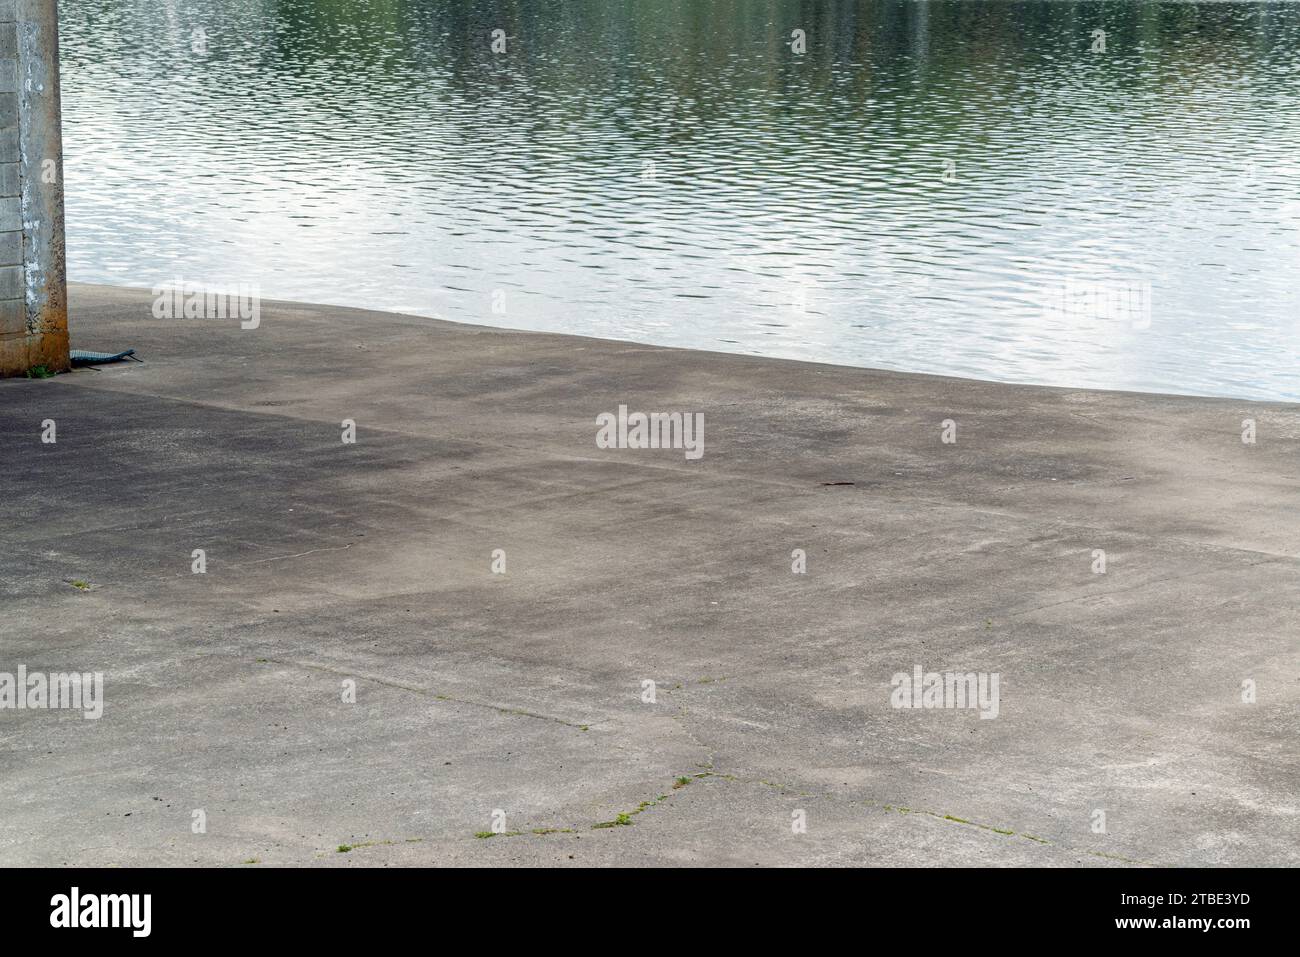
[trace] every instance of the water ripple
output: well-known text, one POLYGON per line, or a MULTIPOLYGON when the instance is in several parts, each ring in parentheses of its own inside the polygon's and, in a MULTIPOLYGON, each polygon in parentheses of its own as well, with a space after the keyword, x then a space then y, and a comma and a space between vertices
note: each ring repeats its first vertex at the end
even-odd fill
POLYGON ((149 285, 177 276, 215 282, 259 282, 266 296, 384 308, 477 323, 1011 381, 1300 400, 1300 301, 1300 5, 1291 3, 859 2, 616 0, 80 0, 62 11, 69 267, 73 279, 149 285), (806 30, 808 53, 791 52, 790 31, 806 30), (506 30, 507 53, 490 51, 494 28, 506 30), (1092 52, 1094 29, 1106 30, 1106 52, 1092 52))

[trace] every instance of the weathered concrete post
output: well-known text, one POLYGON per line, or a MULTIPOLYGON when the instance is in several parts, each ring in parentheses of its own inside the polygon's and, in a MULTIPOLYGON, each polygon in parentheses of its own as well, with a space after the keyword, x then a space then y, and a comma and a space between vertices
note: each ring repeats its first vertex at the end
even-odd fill
POLYGON ((36 365, 56 372, 70 369, 67 315, 62 152, 58 47, 57 0, 0 0, 0 375, 22 375, 36 365))

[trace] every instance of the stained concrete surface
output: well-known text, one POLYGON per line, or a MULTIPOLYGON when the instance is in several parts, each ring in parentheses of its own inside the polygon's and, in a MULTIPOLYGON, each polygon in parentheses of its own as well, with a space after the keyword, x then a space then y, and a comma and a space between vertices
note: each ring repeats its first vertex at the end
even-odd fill
POLYGON ((258 330, 227 320, 154 320, 148 291, 72 286, 73 347, 138 350, 146 362, 0 384, 0 445, 6 511, 0 533, 0 671, 103 671, 105 714, 0 709, 0 865, 169 865, 1296 865, 1299 851, 1300 408, 1290 405, 1007 385, 490 329, 342 308, 264 302, 258 330), (596 415, 618 408, 704 413, 706 454, 595 447, 596 415), (1000 675, 1000 712, 892 709, 890 677, 922 668, 1000 675), (1242 444, 1242 419, 1256 419, 1257 442, 1242 444), (806 550, 807 574, 792 574, 792 550, 806 550), (56 420, 57 443, 40 442, 43 420, 56 420), (356 420, 357 443, 341 442, 342 420, 356 420), (957 422, 957 443, 941 442, 942 420, 957 422), (483 838, 499 809, 508 834, 483 838), (191 552, 202 548, 208 571, 193 575, 191 552), (506 574, 491 571, 493 550, 505 550, 506 574), (1106 574, 1094 574, 1094 549, 1106 550, 1106 574), (643 680, 656 681, 656 703, 642 701, 643 680))

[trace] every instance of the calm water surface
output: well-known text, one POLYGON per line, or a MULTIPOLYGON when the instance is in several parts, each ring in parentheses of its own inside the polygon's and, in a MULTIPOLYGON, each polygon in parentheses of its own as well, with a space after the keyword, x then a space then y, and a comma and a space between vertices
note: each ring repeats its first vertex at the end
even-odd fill
POLYGON ((723 0, 80 0, 62 5, 70 274, 76 280, 147 286, 170 279, 260 283, 264 296, 389 309, 462 321, 691 347, 1022 382, 1300 400, 1300 4, 723 0), (1151 311, 1130 313, 1061 303, 1060 289, 1128 290, 1151 311), (791 30, 807 32, 807 54, 791 51, 791 30), (491 52, 491 31, 505 30, 507 53, 491 52), (1095 29, 1105 30, 1106 52, 1092 52, 1095 29))

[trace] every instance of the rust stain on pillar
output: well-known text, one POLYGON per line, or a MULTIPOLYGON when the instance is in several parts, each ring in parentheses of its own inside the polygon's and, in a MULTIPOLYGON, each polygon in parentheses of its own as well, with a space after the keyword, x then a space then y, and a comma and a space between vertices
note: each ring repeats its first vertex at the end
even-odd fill
POLYGON ((68 344, 57 0, 0 0, 0 375, 21 375, 37 365, 58 372, 70 368, 68 344))

